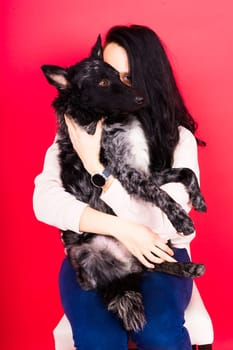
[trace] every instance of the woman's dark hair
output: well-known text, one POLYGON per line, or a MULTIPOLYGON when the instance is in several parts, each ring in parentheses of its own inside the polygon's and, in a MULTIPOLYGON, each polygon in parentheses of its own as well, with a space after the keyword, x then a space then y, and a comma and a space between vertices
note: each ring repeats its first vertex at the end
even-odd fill
MULTIPOLYGON (((126 50, 128 56, 130 69, 130 74, 132 82, 132 86, 137 89, 145 96, 148 102, 148 107, 141 111, 139 116, 150 143, 151 170, 161 170, 168 167, 171 167, 173 158, 174 149, 179 140, 179 135, 178 126, 181 125, 187 128, 194 134, 198 126, 188 111, 177 86, 172 69, 161 41, 155 32, 148 27, 136 25, 130 26, 114 26, 107 33, 105 41, 105 45, 111 42, 115 42, 126 50)), ((201 144, 204 144, 200 140, 196 140, 201 144)))

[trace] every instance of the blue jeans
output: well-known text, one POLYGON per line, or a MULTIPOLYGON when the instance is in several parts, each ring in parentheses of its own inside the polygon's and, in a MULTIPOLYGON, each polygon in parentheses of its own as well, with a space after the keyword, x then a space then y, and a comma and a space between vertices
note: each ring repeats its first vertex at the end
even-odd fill
MULTIPOLYGON (((145 271, 143 275, 142 284, 142 292, 147 323, 143 330, 139 332, 131 332, 130 336, 137 345, 139 350, 192 350, 189 336, 184 324, 184 312, 191 298, 192 286, 192 280, 187 278, 180 278, 162 273, 145 271)), ((85 291, 81 289, 76 280, 75 273, 66 257, 61 266, 59 278, 60 295, 64 311, 70 322, 72 329, 75 347, 79 350, 128 350, 128 334, 117 317, 107 310, 99 293, 95 290, 89 291, 85 291)), ((186 249, 174 249, 175 254, 174 257, 179 261, 190 261, 186 249)))

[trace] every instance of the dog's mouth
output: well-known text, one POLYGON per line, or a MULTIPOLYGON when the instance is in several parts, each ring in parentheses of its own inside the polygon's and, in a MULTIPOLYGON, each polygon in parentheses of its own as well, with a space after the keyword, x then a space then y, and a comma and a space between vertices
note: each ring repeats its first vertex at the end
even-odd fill
POLYGON ((104 124, 109 125, 120 123, 121 124, 127 124, 131 119, 134 114, 132 111, 132 113, 126 112, 123 112, 119 113, 108 115, 104 117, 104 124))

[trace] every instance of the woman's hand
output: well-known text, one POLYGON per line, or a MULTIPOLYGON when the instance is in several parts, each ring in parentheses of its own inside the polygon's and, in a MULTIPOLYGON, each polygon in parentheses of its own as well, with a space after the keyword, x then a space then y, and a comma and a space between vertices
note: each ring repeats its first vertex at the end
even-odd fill
POLYGON ((90 175, 96 172, 102 171, 104 168, 99 159, 100 153, 101 142, 102 128, 102 121, 99 121, 97 124, 96 130, 94 135, 90 135, 84 130, 80 127, 67 115, 65 115, 65 120, 73 147, 79 156, 85 168, 90 175))
POLYGON ((118 228, 118 231, 114 233, 114 237, 120 241, 145 267, 150 268, 154 267, 153 263, 161 263, 164 261, 175 262, 176 260, 172 258, 173 252, 166 243, 165 243, 160 239, 159 235, 152 231, 150 228, 143 225, 124 221, 118 228))

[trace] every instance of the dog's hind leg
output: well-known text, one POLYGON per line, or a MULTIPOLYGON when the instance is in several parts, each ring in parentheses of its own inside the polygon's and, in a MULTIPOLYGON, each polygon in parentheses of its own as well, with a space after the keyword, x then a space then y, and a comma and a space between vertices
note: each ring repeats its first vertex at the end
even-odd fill
POLYGON ((68 256, 72 265, 76 271, 78 281, 81 287, 86 290, 93 289, 100 289, 110 284, 114 281, 123 278, 132 272, 137 273, 142 270, 141 265, 135 262, 135 259, 121 243, 114 239, 106 236, 97 235, 87 243, 84 243, 78 246, 73 246, 69 249, 68 256))
POLYGON ((164 262, 160 264, 155 264, 153 269, 152 270, 154 271, 166 273, 178 276, 179 277, 194 278, 199 277, 203 275, 205 271, 205 266, 202 264, 195 263, 191 262, 164 262))
POLYGON ((72 264, 76 271, 78 281, 81 287, 86 290, 95 289, 99 290, 102 294, 108 310, 114 313, 121 319, 126 330, 130 331, 132 330, 137 331, 143 328, 145 323, 145 319, 142 298, 140 291, 140 273, 142 270, 141 264, 137 263, 134 257, 128 255, 123 258, 114 256, 112 252, 103 247, 96 245, 92 245, 93 241, 89 243, 85 243, 80 246, 72 246, 69 252, 69 257, 72 264), (133 270, 135 273, 131 274, 133 270))

